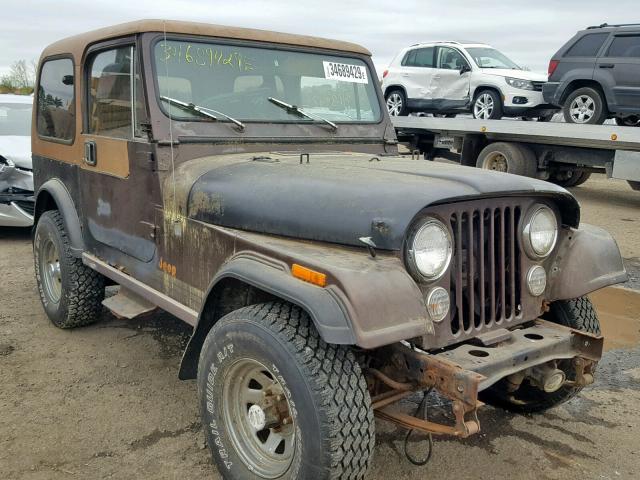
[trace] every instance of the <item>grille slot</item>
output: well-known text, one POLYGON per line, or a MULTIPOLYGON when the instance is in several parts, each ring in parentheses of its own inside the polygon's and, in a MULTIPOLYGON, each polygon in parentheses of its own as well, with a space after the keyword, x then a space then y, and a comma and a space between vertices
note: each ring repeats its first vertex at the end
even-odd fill
POLYGON ((451 332, 456 336, 473 332, 519 319, 522 313, 521 296, 520 254, 516 235, 522 207, 515 205, 500 207, 472 208, 454 211, 451 215, 450 222, 454 237, 455 251, 451 290, 454 300, 454 308, 451 319, 451 332))

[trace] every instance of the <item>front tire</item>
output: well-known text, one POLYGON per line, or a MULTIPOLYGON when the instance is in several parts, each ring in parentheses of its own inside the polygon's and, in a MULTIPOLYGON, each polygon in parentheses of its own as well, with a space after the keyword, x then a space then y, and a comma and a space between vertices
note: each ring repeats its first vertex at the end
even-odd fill
POLYGON ((213 459, 224 479, 240 480, 269 478, 286 479, 327 479, 332 478, 363 479, 374 447, 374 421, 366 381, 352 352, 344 346, 326 344, 319 336, 307 314, 297 307, 283 303, 267 303, 246 307, 230 313, 217 322, 207 336, 201 352, 198 370, 198 385, 203 425, 213 459))
POLYGON ((82 260, 73 256, 62 216, 58 211, 52 210, 42 214, 37 223, 34 236, 34 249, 35 271, 38 289, 45 312, 54 325, 63 329, 68 329, 88 325, 99 320, 102 309, 101 303, 104 298, 105 286, 104 277, 83 264, 82 260))
POLYGON ((608 116, 607 108, 603 98, 599 91, 593 88, 585 87, 576 90, 570 94, 564 102, 563 113, 566 123, 587 124, 603 124, 608 116))
POLYGON ((495 120, 501 119, 503 115, 503 107, 502 100, 499 94, 493 90, 483 90, 478 93, 474 99, 472 106, 472 113, 474 118, 486 120, 490 119, 495 120))
POLYGON ((390 116, 406 116, 408 113, 406 96, 401 89, 391 89, 387 94, 385 98, 387 109, 390 116))
MULTIPOLYGON (((533 386, 525 379, 519 389, 512 393, 508 393, 506 381, 503 379, 481 393, 479 398, 485 403, 519 413, 530 413, 541 412, 566 402, 578 394, 584 387, 564 386, 555 392, 547 393, 540 389, 533 386)), ((543 318, 558 324, 597 335, 601 334, 599 321, 595 310, 588 297, 584 296, 571 300, 564 300, 553 302, 549 311, 543 318)), ((562 360, 558 362, 558 368, 564 370, 569 380, 575 378, 575 371, 571 360, 562 360)))

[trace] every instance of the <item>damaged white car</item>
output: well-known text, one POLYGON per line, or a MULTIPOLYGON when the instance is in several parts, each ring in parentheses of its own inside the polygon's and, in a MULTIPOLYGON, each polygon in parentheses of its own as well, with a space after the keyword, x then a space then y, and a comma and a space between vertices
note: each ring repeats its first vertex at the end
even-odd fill
POLYGON ((2 94, 0 98, 0 226, 27 227, 33 225, 34 200, 30 132, 31 134, 31 119, 33 96, 26 96, 2 94))

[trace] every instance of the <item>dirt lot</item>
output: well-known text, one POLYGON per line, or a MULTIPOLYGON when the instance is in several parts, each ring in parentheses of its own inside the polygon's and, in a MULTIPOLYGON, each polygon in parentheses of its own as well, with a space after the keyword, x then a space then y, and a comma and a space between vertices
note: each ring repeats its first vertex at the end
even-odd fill
MULTIPOLYGON (((176 378, 181 353, 190 329, 167 314, 158 314, 141 320, 124 322, 105 314, 102 323, 74 331, 61 331, 49 325, 36 294, 28 231, 0 230, 0 462, 0 479, 167 479, 190 478, 219 479, 204 448, 196 404, 195 382, 181 382, 176 378)), ((636 414, 640 399, 640 324, 628 320, 624 329, 618 327, 617 316, 629 305, 623 300, 600 295, 597 300, 614 313, 603 315, 604 330, 616 338, 600 365, 596 383, 567 404, 543 415, 526 417, 509 414, 487 407, 481 413, 482 433, 465 441, 438 440, 432 462, 423 468, 412 467, 402 456, 403 432, 382 422, 377 423, 378 439, 371 479, 486 479, 503 478, 526 479, 635 479, 640 477, 640 420, 636 414)), ((585 221, 606 226, 617 237, 630 266, 637 265, 640 250, 640 192, 632 192, 625 183, 597 178, 574 190, 583 205, 585 221)), ((410 446, 417 452, 424 451, 426 443, 420 436, 410 446)))

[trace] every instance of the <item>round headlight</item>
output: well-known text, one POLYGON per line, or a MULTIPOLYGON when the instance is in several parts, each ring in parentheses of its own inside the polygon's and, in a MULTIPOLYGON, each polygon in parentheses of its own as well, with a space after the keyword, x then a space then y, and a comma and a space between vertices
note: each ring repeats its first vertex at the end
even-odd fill
POLYGON ((432 321, 439 322, 443 320, 448 314, 450 306, 450 299, 449 294, 443 287, 436 287, 429 292, 426 300, 428 313, 432 321))
POLYGON ((530 293, 534 296, 539 296, 543 294, 546 288, 547 281, 547 277, 545 269, 541 265, 536 265, 529 270, 527 274, 527 285, 530 293))
POLYGON ((452 242, 447 228, 443 223, 435 219, 429 219, 419 228, 413 238, 410 254, 418 272, 428 280, 434 280, 442 276, 449 266, 452 256, 452 242))
POLYGON ((557 221, 555 215, 551 209, 545 206, 539 206, 530 217, 528 223, 525 225, 524 234, 525 247, 530 256, 539 257, 545 257, 549 255, 555 246, 558 235, 557 221))

